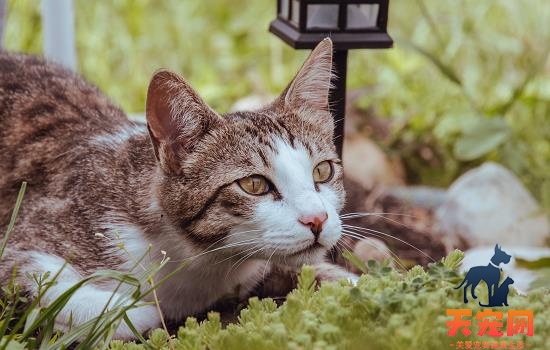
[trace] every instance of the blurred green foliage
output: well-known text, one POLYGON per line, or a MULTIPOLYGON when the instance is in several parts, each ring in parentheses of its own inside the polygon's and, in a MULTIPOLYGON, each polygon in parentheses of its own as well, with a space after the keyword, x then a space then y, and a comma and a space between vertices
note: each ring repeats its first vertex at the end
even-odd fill
MULTIPOLYGON (((392 127, 391 137, 380 141, 390 154, 403 160, 410 181, 445 186, 464 171, 486 160, 498 161, 514 171, 546 207, 550 207, 550 73, 548 54, 550 42, 550 8, 546 0, 486 1, 466 0, 393 0, 390 5, 389 31, 396 40, 395 49, 380 51, 359 50, 351 52, 348 77, 350 88, 370 86, 369 93, 358 101, 359 106, 379 117, 390 119, 392 127)), ((183 74, 214 108, 225 112, 238 98, 253 94, 267 95, 279 93, 290 80, 307 53, 294 51, 266 31, 275 11, 275 1, 219 0, 215 1, 141 0, 93 1, 75 0, 79 69, 88 79, 97 84, 128 112, 143 111, 147 83, 152 73, 162 66, 183 74)), ((41 30, 38 0, 9 0, 6 44, 9 50, 39 53, 41 49, 41 30)))

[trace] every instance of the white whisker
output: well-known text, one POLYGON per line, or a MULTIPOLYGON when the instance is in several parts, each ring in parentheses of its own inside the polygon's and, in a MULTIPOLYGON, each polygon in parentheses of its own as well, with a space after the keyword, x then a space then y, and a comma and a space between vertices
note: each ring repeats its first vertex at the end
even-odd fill
POLYGON ((380 250, 376 244, 365 237, 362 237, 364 238, 360 240, 365 243, 366 243, 372 247, 378 249, 376 250, 380 251, 386 255, 386 257, 395 262, 398 266, 404 270, 406 270, 406 269, 405 265, 401 262, 401 260, 398 255, 388 248, 387 250, 380 250))
POLYGON ((348 250, 351 252, 353 251, 353 249, 350 244, 350 243, 343 240, 339 240, 336 245, 341 244, 342 248, 348 250))
POLYGON ((235 262, 231 267, 227 274, 229 274, 231 271, 236 270, 249 258, 255 254, 265 249, 265 247, 259 247, 259 248, 247 254, 235 262))
MULTIPOLYGON (((399 238, 398 238, 386 233, 372 229, 365 228, 351 225, 343 225, 341 226, 345 229, 352 230, 356 230, 360 232, 365 232, 373 235, 374 236, 382 238, 380 235, 396 240, 414 249, 423 255, 428 258, 433 262, 435 262, 435 259, 434 259, 430 256, 415 246, 399 238)), ((357 232, 352 231, 350 232, 356 234, 360 236, 357 232)))
POLYGON ((408 214, 392 213, 386 213, 380 212, 382 213, 348 213, 340 215, 340 219, 345 220, 355 219, 365 217, 371 216, 381 218, 401 225, 406 226, 406 225, 388 217, 384 216, 385 215, 401 216, 404 217, 415 218, 415 216, 413 215, 408 214))
POLYGON ((221 238, 217 240, 208 246, 205 250, 206 251, 221 241, 228 238, 229 237, 241 234, 249 233, 254 232, 258 232, 261 230, 245 230, 247 231, 236 232, 226 235, 225 235, 221 238))
POLYGON ((256 249, 258 246, 257 242, 258 244, 262 242, 259 240, 256 242, 252 242, 246 244, 248 245, 249 244, 257 243, 251 247, 235 253, 224 259, 216 262, 215 264, 218 264, 234 258, 240 255, 245 254, 250 251, 256 249))
POLYGON ((276 245, 273 251, 269 257, 263 271, 262 278, 263 281, 265 278, 266 271, 270 261, 273 256, 277 250, 279 246, 280 245, 276 245))
MULTIPOLYGON (((394 219, 389 218, 379 214, 368 214, 370 215, 363 214, 365 215, 360 215, 345 217, 341 217, 342 220, 346 220, 355 219, 367 216, 372 216, 383 219, 389 222, 391 222, 404 227, 411 229, 411 227, 410 226, 398 221, 394 219)), ((397 215, 409 217, 414 218, 414 216, 405 214, 390 214, 393 215, 397 215)))
POLYGON ((258 238, 254 238, 246 240, 245 240, 228 244, 208 251, 204 251, 198 254, 184 259, 178 260, 170 260, 171 263, 189 261, 205 255, 210 253, 224 249, 235 248, 235 247, 246 246, 254 243, 258 241, 258 238))

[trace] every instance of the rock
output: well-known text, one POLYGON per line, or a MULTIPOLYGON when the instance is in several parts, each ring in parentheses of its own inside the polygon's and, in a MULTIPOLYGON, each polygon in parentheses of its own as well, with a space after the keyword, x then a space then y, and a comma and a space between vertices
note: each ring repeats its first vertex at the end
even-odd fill
MULTIPOLYGON (((361 185, 350 179, 346 174, 344 178, 344 185, 347 194, 346 203, 341 216, 344 224, 355 226, 357 232, 361 232, 361 236, 381 238, 400 259, 400 263, 409 267, 418 264, 425 265, 446 256, 446 248, 443 242, 443 236, 436 231, 434 223, 434 211, 424 206, 418 206, 406 201, 387 194, 388 188, 382 188, 376 187, 370 190, 366 189, 361 185)), ((351 242, 345 242, 350 246, 354 245, 355 239, 351 242)))
POLYGON ((548 219, 535 200, 518 179, 508 170, 502 166, 495 163, 489 162, 467 172, 459 178, 450 186, 443 204, 436 211, 436 223, 445 237, 448 249, 458 246, 460 241, 466 241, 468 246, 494 245, 498 243, 503 246, 517 246, 519 242, 523 246, 540 246, 544 244, 550 233, 550 227, 548 219))
POLYGON ((375 185, 384 186, 404 185, 402 170, 398 165, 392 163, 384 152, 372 141, 366 136, 359 133, 354 133, 348 132, 345 136, 343 151, 343 157, 345 168, 346 176, 360 184, 366 189, 372 189, 375 185))
POLYGON ((251 95, 242 98, 238 100, 231 106, 230 110, 231 112, 240 111, 250 111, 257 110, 267 105, 275 100, 275 96, 255 95, 251 95))
POLYGON ((381 262, 386 260, 390 260, 393 264, 393 259, 392 252, 384 242, 378 239, 366 237, 357 242, 354 248, 353 253, 360 259, 365 262, 368 262, 369 260, 373 260, 381 262))
POLYGON ((397 199, 408 203, 413 206, 419 206, 428 209, 436 209, 444 203, 446 196, 446 190, 440 188, 436 188, 425 186, 395 186, 397 187, 392 187, 385 190, 385 194, 393 197, 397 199))
MULTIPOLYGON (((550 257, 550 248, 540 248, 525 246, 517 246, 517 242, 513 245, 502 245, 502 250, 513 257, 508 264, 500 264, 505 276, 510 276, 514 281, 513 287, 521 293, 525 293, 530 290, 530 286, 539 276, 536 270, 531 270, 519 267, 515 258, 520 258, 529 261, 534 261, 543 258, 550 257)), ((489 246, 483 246, 470 249, 466 251, 464 260, 460 270, 464 272, 475 266, 484 266, 488 265, 490 260, 494 253, 494 245, 489 246)))

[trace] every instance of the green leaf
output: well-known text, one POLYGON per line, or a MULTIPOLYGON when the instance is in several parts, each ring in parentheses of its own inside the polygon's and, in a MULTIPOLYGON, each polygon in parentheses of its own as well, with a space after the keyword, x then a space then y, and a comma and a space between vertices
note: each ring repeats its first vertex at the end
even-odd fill
POLYGON ((352 252, 348 250, 344 250, 343 253, 343 257, 349 261, 351 263, 363 273, 367 273, 368 269, 364 261, 362 260, 358 257, 352 252))
POLYGON ((12 215, 5 234, 2 243, 0 247, 0 262, 4 251, 11 233, 13 230, 17 216, 23 200, 27 185, 27 182, 23 182, 21 186, 17 197, 15 206, 13 210, 12 215))
POLYGON ((464 132, 462 136, 458 138, 454 145, 454 154, 457 159, 464 161, 468 161, 480 158, 481 157, 493 150, 503 143, 509 137, 509 130, 508 126, 504 120, 500 118, 496 118, 492 119, 480 119, 475 125, 464 132))
POLYGON ((516 257, 516 262, 519 268, 520 267, 521 267, 529 269, 535 269, 550 268, 550 257, 545 257, 535 260, 528 260, 516 257))
POLYGON ((313 267, 312 266, 304 265, 298 277, 298 289, 307 293, 312 293, 315 288, 316 284, 315 275, 315 271, 313 267))
MULTIPOLYGON (((25 343, 21 343, 17 341, 13 340, 10 340, 6 347, 6 350, 25 350, 26 348, 25 343)), ((3 342, 4 341, 0 342, 0 345, 6 345, 1 343, 3 343, 3 342)))
POLYGON ((418 45, 412 42, 406 43, 413 49, 420 54, 426 58, 437 67, 442 74, 448 79, 459 86, 462 86, 462 82, 458 75, 450 64, 447 64, 440 59, 437 55, 418 45))
POLYGON ((464 253, 461 251, 457 249, 455 249, 455 250, 449 253, 442 261, 444 266, 451 269, 456 270, 460 267, 463 261, 464 257, 464 253))

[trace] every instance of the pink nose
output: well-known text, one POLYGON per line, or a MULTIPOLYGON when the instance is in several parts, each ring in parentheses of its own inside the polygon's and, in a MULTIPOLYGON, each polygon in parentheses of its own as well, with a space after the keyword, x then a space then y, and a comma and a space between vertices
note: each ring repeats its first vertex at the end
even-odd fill
POLYGON ((306 226, 310 227, 311 232, 314 234, 315 238, 318 238, 319 234, 321 233, 324 222, 328 219, 328 214, 325 212, 322 213, 313 215, 308 215, 302 216, 297 220, 301 223, 306 226))

